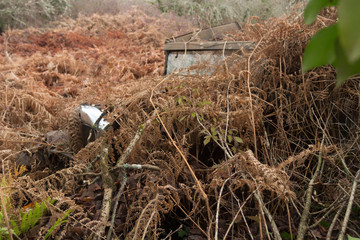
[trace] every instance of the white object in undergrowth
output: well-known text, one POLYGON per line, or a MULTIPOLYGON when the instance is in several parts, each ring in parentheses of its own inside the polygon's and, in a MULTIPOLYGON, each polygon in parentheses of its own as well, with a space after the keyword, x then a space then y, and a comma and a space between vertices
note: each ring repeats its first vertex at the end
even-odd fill
MULTIPOLYGON (((96 107, 85 104, 82 104, 80 108, 80 117, 82 122, 87 125, 91 127, 94 127, 96 122, 102 114, 104 112, 102 111, 96 107)), ((109 122, 107 121, 103 118, 101 118, 98 124, 98 129, 105 130, 108 125, 109 127, 109 122)))

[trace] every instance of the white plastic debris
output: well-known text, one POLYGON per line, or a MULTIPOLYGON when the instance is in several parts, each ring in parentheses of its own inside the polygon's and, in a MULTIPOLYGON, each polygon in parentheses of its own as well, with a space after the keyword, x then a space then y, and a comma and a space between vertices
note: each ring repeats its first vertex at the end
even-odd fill
MULTIPOLYGON (((104 111, 102 111, 96 107, 88 105, 89 104, 82 104, 80 108, 80 115, 81 121, 85 124, 89 125, 90 127, 94 127, 96 122, 101 116, 103 112, 104 111)), ((98 129, 105 130, 108 125, 109 127, 109 122, 108 122, 103 118, 101 118, 98 124, 98 129)))

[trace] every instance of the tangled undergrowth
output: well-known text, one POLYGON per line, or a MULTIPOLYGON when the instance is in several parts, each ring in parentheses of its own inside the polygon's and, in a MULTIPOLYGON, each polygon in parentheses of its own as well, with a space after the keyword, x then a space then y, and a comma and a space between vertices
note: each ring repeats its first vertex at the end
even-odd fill
POLYGON ((313 26, 305 26, 301 16, 271 19, 266 22, 252 20, 240 31, 226 36, 225 40, 243 40, 257 43, 252 51, 230 57, 235 66, 219 68, 212 76, 162 76, 164 61, 162 50, 164 33, 160 26, 174 26, 162 19, 148 18, 137 11, 121 16, 84 18, 47 31, 33 29, 7 32, 2 37, 0 109, 0 155, 2 160, 3 190, 2 202, 7 202, 7 215, 15 217, 18 209, 26 209, 30 204, 56 198, 56 203, 48 206, 50 213, 43 217, 35 230, 21 233, 32 240, 47 235, 49 227, 57 225, 50 234, 61 239, 99 238, 142 239, 290 239, 305 234, 308 239, 331 239, 344 233, 354 236, 359 235, 359 196, 354 179, 359 178, 359 78, 353 78, 340 88, 335 88, 336 73, 331 66, 315 69, 305 74, 301 74, 301 57, 307 41, 319 29, 334 22, 336 17, 332 9, 322 14, 313 26), (112 125, 103 136, 83 147, 69 140, 77 130, 76 119, 67 120, 75 107, 84 102, 100 105, 109 112, 107 119, 112 125), (17 168, 14 163, 26 166, 27 172, 22 175, 13 173, 17 168), (57 219, 64 219, 64 214, 68 214, 66 221, 56 225, 57 219))

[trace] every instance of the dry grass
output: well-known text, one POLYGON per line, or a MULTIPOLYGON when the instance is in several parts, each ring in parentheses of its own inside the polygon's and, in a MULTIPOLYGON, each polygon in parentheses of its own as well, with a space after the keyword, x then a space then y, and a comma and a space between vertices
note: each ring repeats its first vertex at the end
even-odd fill
MULTIPOLYGON (((31 162, 30 172, 11 183, 18 189, 11 194, 14 207, 21 207, 31 202, 48 197, 57 197, 67 203, 53 207, 54 213, 74 209, 69 222, 56 232, 63 237, 94 236, 107 223, 99 221, 103 211, 101 206, 104 195, 104 167, 97 160, 105 147, 109 147, 108 163, 106 167, 112 174, 114 194, 120 192, 119 208, 115 210, 113 231, 120 239, 163 238, 182 224, 189 226, 189 235, 202 239, 215 236, 224 237, 229 231, 233 239, 265 238, 268 231, 275 231, 274 223, 280 232, 295 233, 299 225, 305 195, 320 154, 324 160, 315 183, 309 223, 322 236, 326 234, 316 220, 332 223, 338 206, 348 199, 352 178, 359 166, 359 78, 354 78, 339 89, 335 89, 335 73, 332 67, 323 67, 304 74, 300 73, 302 52, 309 38, 322 26, 331 24, 335 18, 334 11, 324 12, 317 23, 309 28, 304 26, 300 15, 247 24, 243 31, 230 34, 226 39, 253 41, 259 45, 252 53, 244 53, 243 57, 232 56, 235 67, 230 70, 219 68, 213 76, 162 77, 164 26, 170 29, 178 27, 169 20, 149 16, 136 9, 123 15, 83 17, 76 22, 72 20, 63 22, 61 26, 44 32, 31 29, 7 32, 2 39, 1 49, 10 54, 1 56, 0 124, 2 128, 0 146, 4 174, 8 174, 19 157, 17 153, 23 149, 23 159, 31 162), (51 148, 60 146, 49 140, 49 135, 43 136, 48 131, 66 128, 68 115, 82 102, 99 103, 112 111, 107 117, 113 127, 101 138, 87 145, 71 158, 58 153, 51 155, 51 148), (130 169, 124 167, 120 170, 111 171, 136 135, 140 137, 123 163, 158 166, 160 171, 130 169), (41 44, 41 39, 60 41, 62 46, 41 44), (203 142, 209 133, 214 135, 208 145, 203 142)), ((359 231, 357 219, 352 215, 348 229, 359 231)), ((62 152, 72 154, 70 143, 62 145, 62 152)), ((77 152, 80 147, 73 145, 73 151, 77 152)))

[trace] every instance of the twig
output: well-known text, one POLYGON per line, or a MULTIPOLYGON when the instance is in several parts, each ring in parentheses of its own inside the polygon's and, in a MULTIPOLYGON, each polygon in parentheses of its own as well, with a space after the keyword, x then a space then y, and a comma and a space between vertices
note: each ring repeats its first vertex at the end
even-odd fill
POLYGON ((117 166, 110 170, 113 171, 120 169, 120 168, 125 169, 137 169, 135 170, 147 169, 155 171, 160 171, 160 168, 156 166, 148 164, 142 164, 144 165, 138 164, 122 164, 117 166))
POLYGON ((218 228, 220 207, 221 200, 223 191, 226 184, 231 178, 231 175, 230 177, 226 179, 223 183, 219 193, 219 197, 218 198, 216 211, 215 224, 215 235, 214 239, 219 239, 218 236, 218 228))
POLYGON ((110 227, 108 232, 107 239, 108 240, 112 239, 111 238, 113 228, 116 215, 118 204, 121 196, 125 188, 126 183, 127 181, 127 177, 125 169, 122 170, 122 175, 123 177, 121 185, 119 190, 114 200, 114 204, 113 211, 111 219, 110 227))
POLYGON ((102 172, 102 177, 104 188, 104 195, 102 203, 101 215, 99 220, 102 224, 99 229, 99 236, 104 236, 105 232, 106 225, 107 225, 110 213, 111 204, 113 189, 113 180, 110 174, 107 161, 108 159, 108 146, 105 146, 103 150, 101 155, 100 164, 102 172))
POLYGON ((321 164, 322 160, 322 150, 324 141, 324 137, 321 143, 320 151, 318 159, 318 163, 314 174, 312 178, 309 183, 309 186, 306 192, 306 200, 303 212, 301 216, 300 223, 298 229, 297 236, 297 240, 303 240, 305 236, 305 234, 308 228, 307 223, 308 217, 310 212, 311 202, 311 198, 312 196, 314 183, 320 171, 321 164))
POLYGON ((248 58, 247 65, 248 65, 247 74, 247 84, 249 95, 250 102, 251 116, 251 121, 253 129, 254 145, 255 151, 255 155, 257 159, 257 148, 256 133, 255 122, 255 118, 253 109, 252 96, 250 85, 250 77, 251 73, 250 68, 250 62, 251 58, 259 45, 262 41, 263 37, 262 37, 257 44, 253 50, 248 58))
POLYGON ((275 237, 274 239, 279 240, 281 240, 282 239, 280 233, 274 220, 269 210, 268 210, 263 202, 263 201, 258 192, 258 190, 256 190, 254 194, 255 198, 256 198, 265 214, 270 222, 272 229, 274 233, 275 237))
POLYGON ((325 208, 330 210, 326 211, 324 215, 314 223, 307 228, 310 229, 314 228, 320 224, 332 211, 337 207, 333 206, 331 207, 325 208))
MULTIPOLYGON (((254 194, 255 197, 258 201, 266 215, 271 223, 272 228, 275 234, 275 239, 280 240, 281 240, 281 236, 274 220, 273 219, 271 214, 264 204, 261 197, 258 193, 259 192, 255 191, 254 194)), ((219 147, 222 148, 226 155, 226 156, 230 158, 234 156, 231 151, 230 153, 224 146, 214 139, 214 140, 219 147)), ((210 133, 197 117, 197 119, 199 123, 208 134, 210 134, 210 133)), ((247 178, 244 172, 241 172, 241 176, 245 179, 247 179, 247 178)))
MULTIPOLYGON (((343 187, 338 183, 337 185, 346 195, 350 197, 350 194, 343 188, 345 187, 343 187)), ((354 203, 360 208, 360 204, 354 199, 354 203)))
POLYGON ((201 233, 209 239, 210 238, 208 234, 202 229, 198 223, 194 221, 188 213, 178 204, 174 198, 170 195, 171 200, 175 203, 178 207, 186 216, 186 218, 190 220, 201 232, 201 233))
POLYGON ((163 237, 163 240, 170 239, 171 240, 171 236, 182 229, 183 227, 182 223, 177 229, 173 231, 171 229, 170 231, 164 239, 163 237))
POLYGON ((345 205, 345 202, 343 202, 340 207, 336 214, 335 215, 329 228, 326 236, 326 240, 331 240, 332 231, 334 228, 336 224, 337 220, 345 205))
MULTIPOLYGON (((224 144, 228 151, 231 152, 231 151, 228 144, 226 142, 228 138, 228 132, 229 122, 230 104, 229 97, 230 93, 230 89, 231 85, 235 78, 233 75, 233 79, 229 82, 227 91, 226 100, 226 121, 224 139, 224 144)), ((227 160, 228 160, 225 153, 225 155, 226 165, 229 177, 230 177, 231 173, 231 170, 229 164, 227 160)), ((232 193, 231 198, 231 212, 234 220, 234 208, 233 199, 234 197, 232 193)), ((226 58, 225 60, 225 64, 227 73, 228 76, 229 72, 228 74, 228 68, 226 62, 226 58)), ((223 53, 223 57, 225 58, 224 53, 225 53, 225 48, 224 46, 223 53)), ((234 234, 234 230, 233 228, 232 235, 234 234)), ((220 133, 219 136, 221 135, 220 133)))
POLYGON ((290 213, 289 206, 288 202, 286 202, 286 206, 288 218, 289 229, 290 235, 290 239, 293 240, 292 227, 290 213))
MULTIPOLYGON (((261 208, 261 214, 260 219, 261 219, 263 219, 264 224, 266 232, 266 234, 268 238, 268 240, 271 240, 270 235, 267 224, 266 225, 266 221, 263 210, 261 208)), ((261 220, 260 221, 261 224, 261 220)))
MULTIPOLYGON (((216 144, 224 151, 226 156, 229 158, 233 157, 233 155, 231 151, 227 151, 229 150, 215 139, 213 139, 216 144)), ((207 128, 202 124, 197 113, 196 114, 197 120, 198 122, 204 130, 210 137, 211 135, 211 134, 207 128)))
MULTIPOLYGON (((118 160, 116 165, 115 168, 119 168, 119 166, 123 165, 125 161, 128 157, 134 148, 136 144, 139 140, 143 132, 153 119, 151 118, 149 118, 144 124, 140 126, 136 133, 134 138, 131 141, 126 149, 118 160)), ((154 117, 155 113, 155 111, 153 114, 154 117)))
MULTIPOLYGON (((141 212, 141 213, 136 222, 135 229, 134 237, 138 237, 138 233, 140 225, 141 220, 146 213, 147 209, 152 206, 153 203, 158 201, 158 198, 159 194, 156 194, 155 198, 151 200, 150 201, 141 212)), ((155 208, 152 212, 152 213, 147 225, 146 224, 146 229, 144 229, 143 233, 143 237, 145 236, 147 228, 148 228, 148 224, 150 224, 151 219, 152 221, 153 214, 155 214, 156 210, 155 208)), ((143 239, 145 238, 141 238, 139 239, 143 239)))
POLYGON ((356 189, 359 178, 360 170, 358 170, 354 179, 352 188, 351 193, 345 214, 344 219, 341 230, 339 235, 338 240, 342 240, 344 239, 344 235, 346 230, 350 215, 352 208, 353 203, 354 201, 356 189))
POLYGON ((147 230, 149 227, 152 220, 156 213, 156 210, 154 210, 151 214, 149 220, 148 220, 144 230, 143 233, 142 238, 140 239, 145 239, 147 231, 147 230))
MULTIPOLYGON (((235 220, 238 216, 240 212, 241 213, 245 223, 248 231, 252 240, 254 239, 251 233, 249 226, 243 213, 242 209, 250 198, 254 193, 253 191, 246 199, 243 203, 243 204, 239 206, 239 209, 235 215, 233 219, 233 220, 229 226, 223 238, 223 240, 226 240, 230 230, 235 222, 235 220)), ((232 190, 230 190, 235 199, 238 201, 238 200, 234 194, 232 190)))
MULTIPOLYGON (((131 141, 126 149, 120 157, 117 162, 116 166, 109 171, 114 171, 120 169, 122 169, 123 179, 121 186, 114 200, 115 202, 112 215, 110 224, 110 228, 108 232, 107 239, 111 239, 112 231, 115 219, 117 209, 119 200, 122 193, 125 187, 127 179, 126 174, 126 169, 148 169, 156 171, 161 171, 159 170, 161 169, 156 166, 151 165, 147 164, 142 165, 138 164, 124 164, 126 160, 129 156, 135 147, 141 136, 146 127, 151 123, 152 119, 153 118, 149 118, 144 124, 140 126, 136 133, 134 138, 131 141)), ((104 200, 105 198, 105 192, 104 194, 104 200)), ((111 206, 111 204, 110 203, 109 210, 111 206)), ((112 180, 111 176, 109 176, 111 178, 111 182, 112 180)), ((110 197, 110 202, 111 200, 111 195, 110 197)), ((154 112, 153 117, 155 114, 154 112)), ((107 221, 107 217, 106 220, 104 221, 107 221)), ((103 206, 104 208, 104 203, 103 206)))

